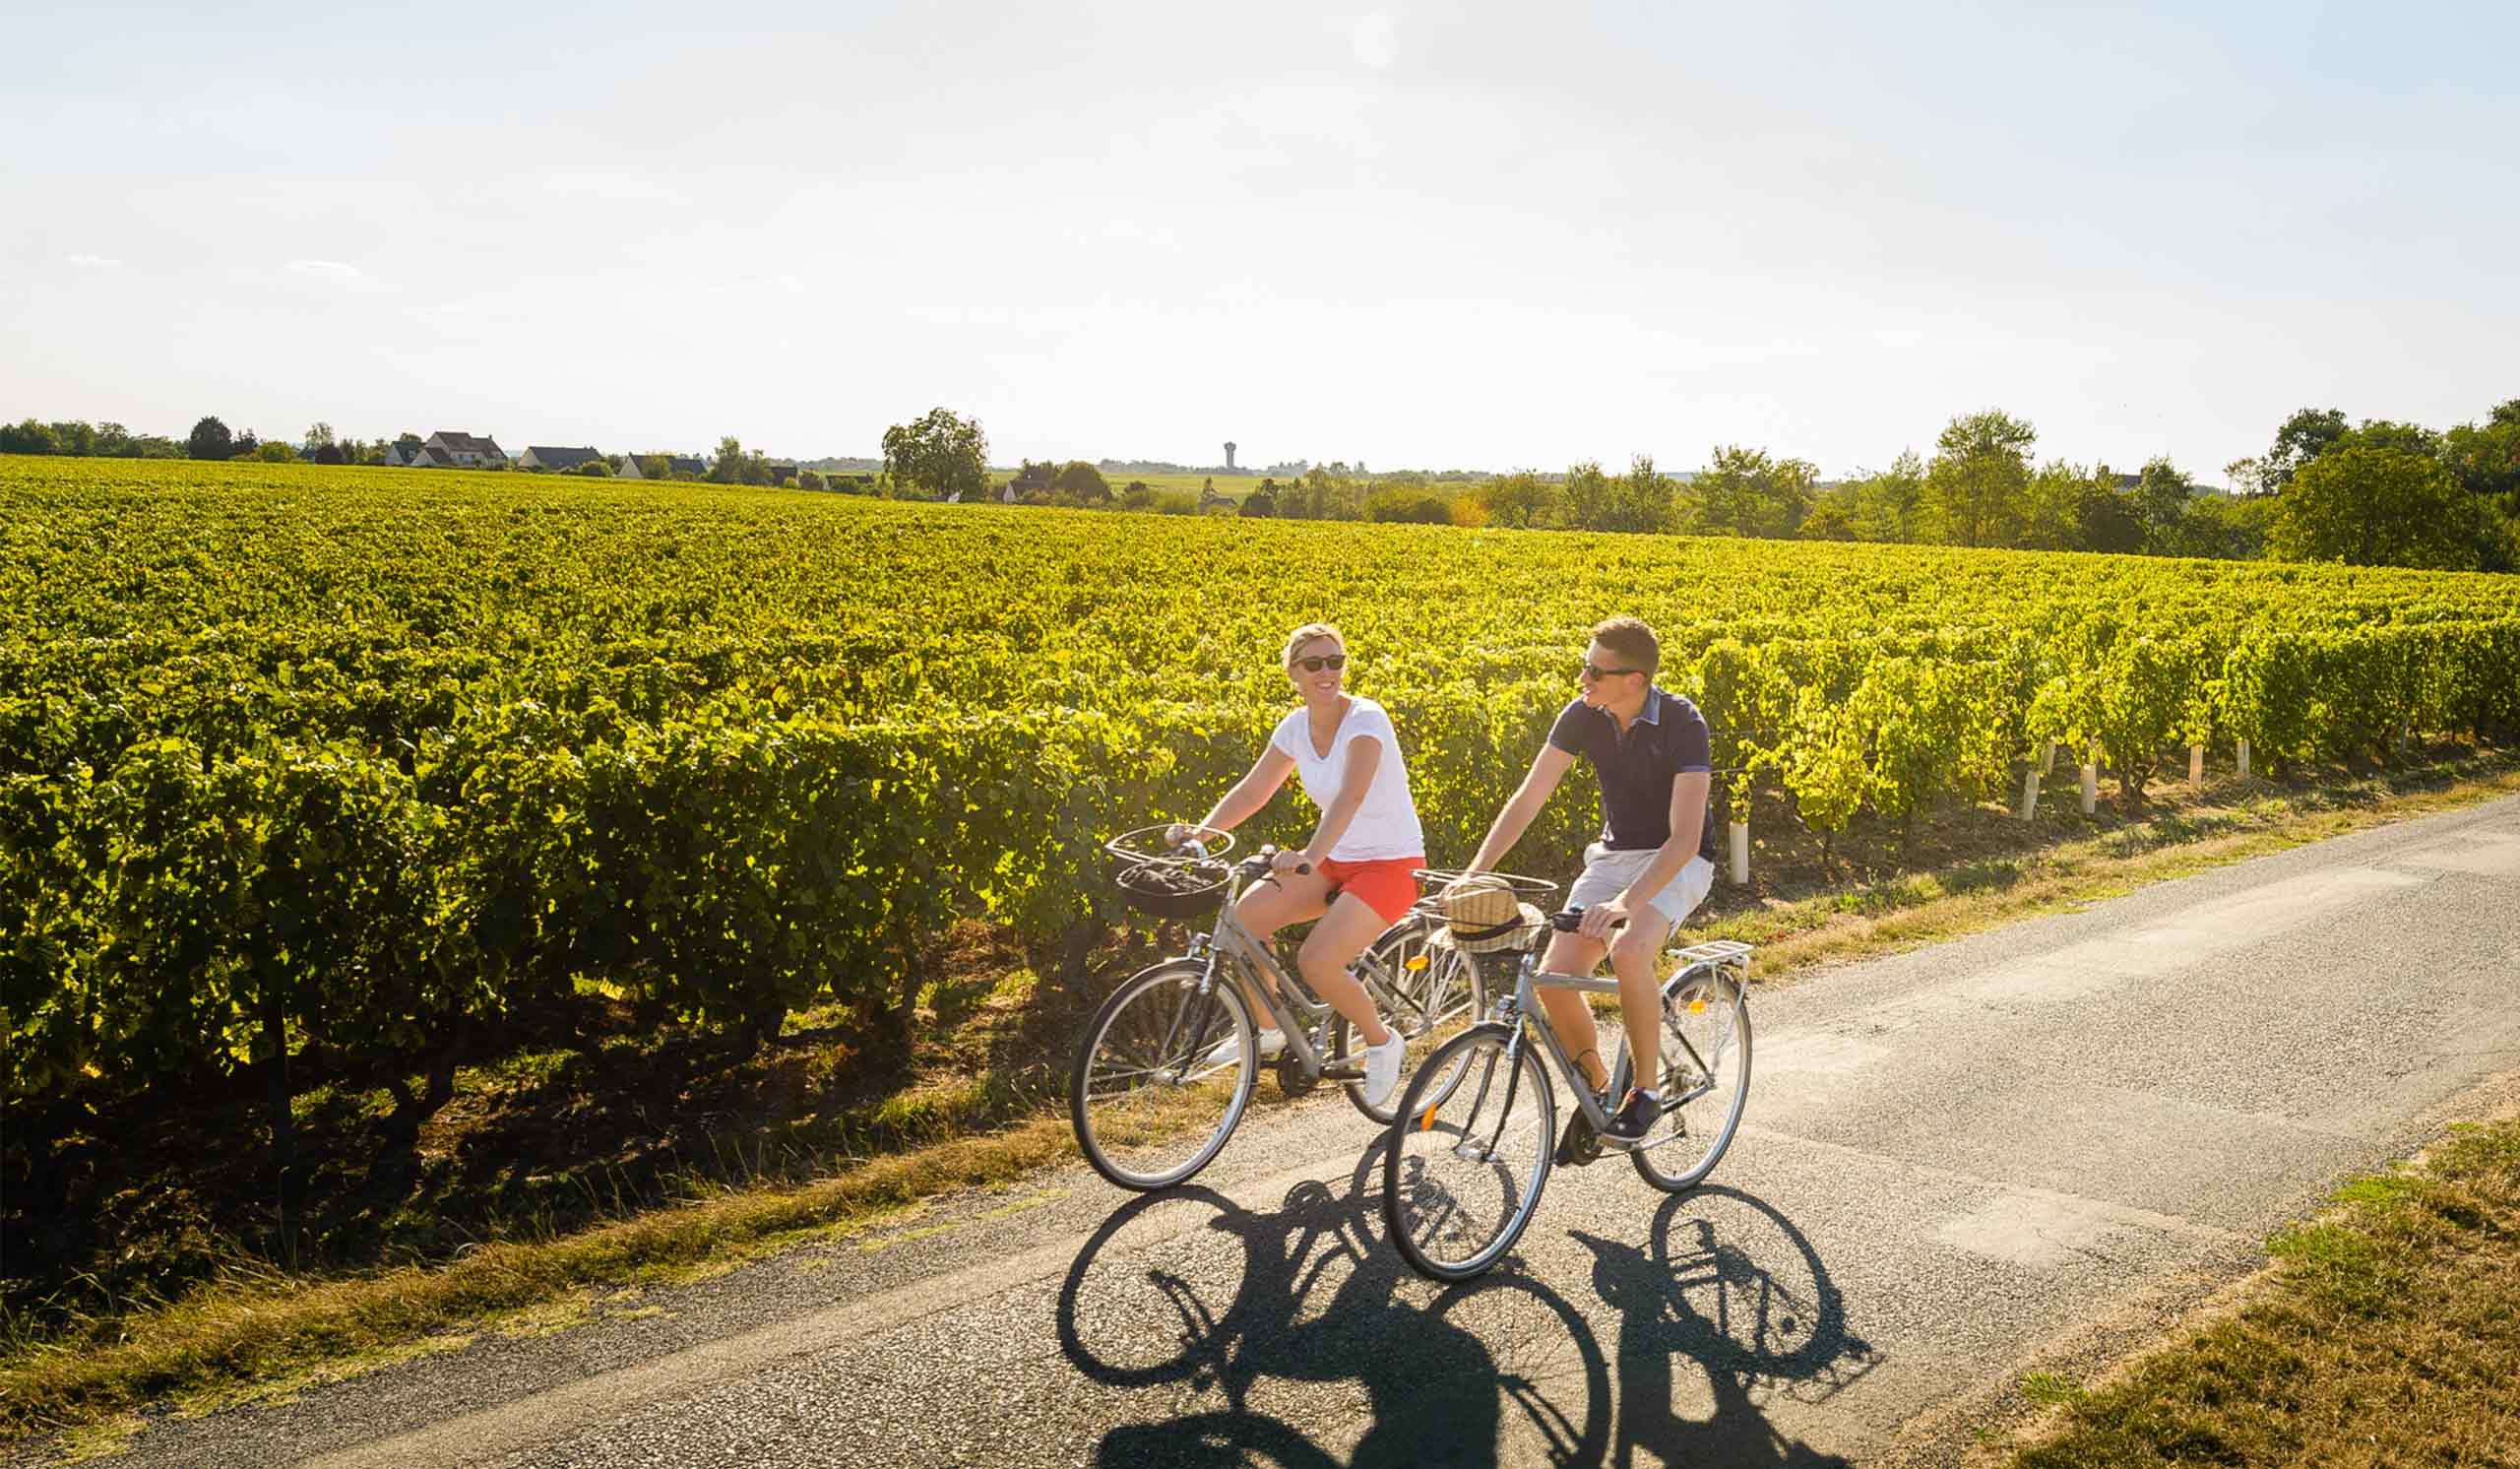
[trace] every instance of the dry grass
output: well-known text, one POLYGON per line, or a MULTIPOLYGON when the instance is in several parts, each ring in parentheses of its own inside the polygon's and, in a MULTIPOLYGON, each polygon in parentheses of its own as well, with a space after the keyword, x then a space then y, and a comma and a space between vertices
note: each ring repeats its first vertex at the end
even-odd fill
MULTIPOLYGON (((925 1146, 861 1162, 815 1183, 729 1188, 573 1233, 490 1242, 446 1264, 376 1270, 311 1281, 236 1266, 169 1304, 100 1315, 73 1331, 12 1345, 0 1359, 0 1435, 68 1430, 108 1441, 137 1406, 165 1399, 201 1404, 306 1373, 312 1368, 388 1362, 412 1343, 586 1290, 728 1263, 814 1235, 859 1229, 901 1206, 952 1189, 1001 1183, 1076 1152, 1064 1112, 1051 1107, 999 1126, 939 1118, 925 1146)), ((2468 761, 2417 789, 2348 788, 2272 796, 2257 787, 2230 805, 2190 804, 2091 838, 1736 913, 1706 930, 1762 943, 1758 975, 1773 980, 1824 963, 1892 952, 2352 830, 2519 792, 2520 773, 2505 759, 2468 761)))
POLYGON ((0 1366, 0 1428, 21 1432, 95 1423, 161 1396, 188 1394, 285 1374, 313 1361, 358 1354, 501 1312, 545 1303, 582 1288, 639 1280, 672 1269, 749 1253, 818 1231, 864 1222, 886 1210, 946 1190, 1004 1182, 1074 1152, 1065 1119, 1042 1118, 988 1135, 874 1160, 830 1181, 802 1187, 730 1192, 554 1240, 492 1244, 439 1269, 409 1268, 319 1283, 224 1281, 158 1311, 105 1323, 94 1334, 20 1350, 0 1366))
POLYGON ((2520 1464, 2520 1120, 2461 1128, 2418 1166, 2349 1183, 2325 1217, 2273 1239, 2271 1274, 2241 1309, 2134 1364, 2096 1391, 2048 1373, 2024 1380, 2024 1393, 2060 1405, 2048 1433, 2013 1456, 2014 1469, 2128 1469, 2180 1464, 2350 1469, 2520 1464))

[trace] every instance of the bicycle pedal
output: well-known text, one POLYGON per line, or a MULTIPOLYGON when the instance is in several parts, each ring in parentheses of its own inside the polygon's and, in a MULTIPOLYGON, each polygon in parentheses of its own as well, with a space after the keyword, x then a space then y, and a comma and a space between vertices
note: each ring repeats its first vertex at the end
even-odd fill
POLYGON ((1324 1067, 1319 1075, 1325 1080, 1340 1082, 1360 1081, 1364 1079, 1364 1069, 1360 1066, 1336 1065, 1324 1067))
POLYGON ((1466 1138, 1451 1149, 1452 1156, 1459 1160, 1477 1164, 1490 1162, 1494 1154, 1485 1143, 1474 1138, 1466 1138))

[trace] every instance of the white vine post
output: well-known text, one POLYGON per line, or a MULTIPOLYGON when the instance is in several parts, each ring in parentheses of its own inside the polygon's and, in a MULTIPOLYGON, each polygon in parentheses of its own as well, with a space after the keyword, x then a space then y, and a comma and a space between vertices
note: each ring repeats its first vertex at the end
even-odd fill
POLYGON ((2080 803, 2083 814, 2090 815, 2096 813, 2099 752, 2096 748, 2080 768, 2080 803))
POLYGON ((2250 773, 2250 748, 2248 739, 2242 738, 2236 741, 2236 767, 2237 775, 2242 778, 2247 778, 2250 773))
POLYGON ((2191 786, 2202 784, 2205 752, 2203 744, 2190 744, 2189 749, 2189 770, 2188 779, 2191 786))
POLYGON ((2040 795, 2040 772, 2036 765, 2026 761, 2021 793, 2016 811, 2017 818, 2024 821, 2032 820, 2036 815, 2038 799, 2040 795))
POLYGON ((1730 876, 1733 886, 1746 886, 1749 881, 1749 823, 1744 820, 1732 820, 1729 826, 1730 848, 1730 876))

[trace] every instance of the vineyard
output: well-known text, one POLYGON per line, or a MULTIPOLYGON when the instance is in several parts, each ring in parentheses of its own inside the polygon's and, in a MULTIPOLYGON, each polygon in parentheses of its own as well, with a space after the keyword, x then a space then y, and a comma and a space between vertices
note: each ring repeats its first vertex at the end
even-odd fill
MULTIPOLYGON (((1892 547, 1178 519, 477 475, 238 465, 0 458, 0 874, 8 1096, 111 1095, 247 1069, 309 1045, 418 1074, 454 1031, 600 985, 661 1016, 763 1035, 792 1008, 837 999, 880 1017, 910 1004, 936 934, 958 916, 1002 924, 1047 962, 1073 962, 1114 921, 1097 844, 1116 829, 1200 810, 1248 763, 1289 697, 1273 654, 1288 626, 1326 617, 1349 633, 1353 686, 1383 701, 1399 726, 1434 859, 1466 857, 1569 692, 1587 625, 1613 610, 1644 614, 1665 636, 1665 683, 1705 707, 1732 800, 1758 796, 1818 833, 2006 796, 2049 740, 2102 763, 2128 798, 2173 751, 2247 739, 2262 763, 2386 756, 2406 735, 2520 729, 2520 587, 2493 576, 1892 547)), ((1572 858, 1593 815, 1588 799, 1559 799, 1521 851, 1542 871, 1572 858)))

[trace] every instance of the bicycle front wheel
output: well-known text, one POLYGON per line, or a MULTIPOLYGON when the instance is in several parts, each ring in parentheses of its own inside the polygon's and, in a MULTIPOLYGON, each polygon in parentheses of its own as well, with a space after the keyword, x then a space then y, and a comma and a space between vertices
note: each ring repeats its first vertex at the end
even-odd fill
POLYGON ((1513 1054, 1516 1029, 1490 1024, 1474 1027, 1433 1053, 1406 1090, 1385 1163, 1383 1211, 1391 1238, 1414 1268, 1438 1280, 1459 1281, 1483 1273, 1507 1252, 1533 1217, 1553 1160, 1554 1101, 1550 1080, 1532 1048, 1513 1054))
MULTIPOLYGON (((1695 967, 1672 977, 1663 988, 1658 1089, 1666 1100, 1666 1113, 1629 1154, 1640 1176, 1660 1189, 1679 1193, 1702 1182, 1722 1157, 1739 1127, 1748 1092, 1751 1055, 1751 1025, 1741 985, 1726 971, 1695 967)), ((1630 1059, 1622 1055, 1613 1096, 1624 1095, 1630 1059)))
POLYGON ((1166 1187, 1192 1178, 1221 1151, 1247 1107, 1259 1068, 1252 1056, 1255 1035, 1246 1000, 1227 976, 1201 994, 1205 966, 1179 959, 1145 970, 1122 985, 1096 1013, 1071 1075, 1071 1118, 1081 1150, 1100 1174, 1118 1186, 1142 1191, 1166 1187))

